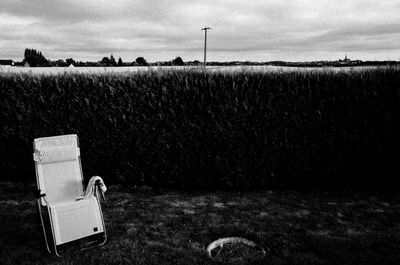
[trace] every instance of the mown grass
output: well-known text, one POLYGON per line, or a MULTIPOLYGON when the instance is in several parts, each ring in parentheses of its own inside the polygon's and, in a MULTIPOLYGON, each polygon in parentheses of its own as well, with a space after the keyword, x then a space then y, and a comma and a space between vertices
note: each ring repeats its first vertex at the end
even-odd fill
POLYGON ((266 258, 257 264, 400 264, 400 194, 360 193, 334 193, 274 192, 270 191, 248 192, 200 192, 192 193, 172 191, 138 190, 122 190, 116 187, 110 187, 107 198, 107 203, 103 206, 106 225, 110 238, 104 246, 81 252, 67 252, 63 258, 58 258, 48 255, 45 249, 35 205, 29 187, 1 184, 0 192, 0 264, 7 264, 168 264, 216 264, 206 256, 204 250, 208 243, 220 237, 233 236, 242 236, 253 240, 270 250, 266 258))

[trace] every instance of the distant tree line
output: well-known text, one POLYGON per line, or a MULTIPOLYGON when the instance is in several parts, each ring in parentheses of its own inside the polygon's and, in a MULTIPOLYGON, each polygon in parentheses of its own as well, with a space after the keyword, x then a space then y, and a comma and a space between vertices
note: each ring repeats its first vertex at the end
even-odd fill
MULTIPOLYGON (((99 67, 140 66, 199 66, 203 63, 197 60, 184 62, 182 58, 178 56, 174 59, 167 61, 160 61, 149 63, 143 56, 137 57, 133 62, 124 62, 120 56, 117 62, 112 53, 109 57, 103 57, 99 62, 89 62, 75 61, 73 58, 61 59, 53 61, 46 59, 41 52, 34 49, 25 49, 23 62, 14 62, 14 66, 20 66, 27 65, 31 67, 50 67, 55 66, 64 67, 72 65, 80 67, 99 67)), ((215 62, 211 61, 206 64, 210 66, 240 66, 247 65, 255 66, 270 65, 274 66, 313 67, 332 67, 355 66, 376 66, 399 65, 399 61, 372 61, 350 60, 345 61, 341 60, 335 61, 319 61, 297 62, 275 61, 263 62, 241 61, 219 62, 215 62)))
POLYGON ((30 67, 43 66, 41 67, 49 66, 49 61, 43 56, 41 52, 34 49, 25 49, 23 63, 28 63, 30 67))
POLYGON ((199 61, 185 63, 181 57, 177 57, 171 61, 148 63, 146 59, 142 56, 138 57, 132 62, 124 62, 120 56, 117 61, 112 53, 109 57, 103 57, 100 61, 96 62, 86 62, 76 61, 72 58, 68 58, 64 60, 60 59, 53 61, 47 59, 43 56, 42 52, 34 49, 25 49, 23 62, 16 62, 16 66, 20 66, 28 64, 27 66, 34 67, 44 67, 53 66, 66 67, 71 65, 78 66, 88 66, 92 67, 97 66, 109 67, 126 66, 144 66, 159 65, 164 66, 168 65, 172 66, 195 65, 200 64, 199 61))

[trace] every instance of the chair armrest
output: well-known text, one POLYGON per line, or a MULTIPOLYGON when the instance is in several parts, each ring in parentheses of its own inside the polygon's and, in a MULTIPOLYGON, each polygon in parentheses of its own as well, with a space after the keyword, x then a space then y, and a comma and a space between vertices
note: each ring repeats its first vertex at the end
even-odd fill
POLYGON ((39 190, 37 190, 34 192, 36 199, 39 199, 46 196, 46 194, 41 192, 40 188, 39 190))

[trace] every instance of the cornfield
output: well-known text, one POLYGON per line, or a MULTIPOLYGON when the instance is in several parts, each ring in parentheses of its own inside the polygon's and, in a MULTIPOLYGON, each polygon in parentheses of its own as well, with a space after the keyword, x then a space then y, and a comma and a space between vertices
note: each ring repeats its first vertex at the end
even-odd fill
POLYGON ((0 163, 1 181, 34 182, 35 176, 32 158, 32 140, 37 137, 76 133, 80 139, 83 169, 86 177, 96 174, 101 175, 107 183, 195 189, 249 189, 260 188, 283 189, 364 189, 391 188, 393 182, 400 172, 400 69, 396 67, 352 72, 313 71, 297 72, 238 72, 230 73, 182 70, 154 71, 123 74, 81 74, 35 75, 11 73, 0 73, 0 163))

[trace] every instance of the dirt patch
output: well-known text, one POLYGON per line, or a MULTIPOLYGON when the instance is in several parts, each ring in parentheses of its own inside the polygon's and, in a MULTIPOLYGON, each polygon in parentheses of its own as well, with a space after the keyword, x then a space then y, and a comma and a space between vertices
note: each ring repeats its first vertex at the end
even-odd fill
POLYGON ((224 203, 217 202, 213 204, 214 207, 219 208, 226 208, 226 205, 225 207, 224 203))

